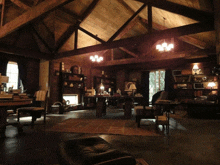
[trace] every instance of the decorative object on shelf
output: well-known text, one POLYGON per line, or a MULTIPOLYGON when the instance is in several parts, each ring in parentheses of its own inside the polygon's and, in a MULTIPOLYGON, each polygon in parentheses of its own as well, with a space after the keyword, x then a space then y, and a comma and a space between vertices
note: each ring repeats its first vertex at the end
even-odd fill
POLYGON ((220 66, 215 66, 212 70, 212 74, 217 76, 220 75, 220 66))
POLYGON ((71 67, 70 70, 73 74, 81 74, 81 68, 77 65, 75 65, 71 67))
POLYGON ((208 88, 209 86, 211 90, 212 89, 217 85, 213 82, 209 82, 208 84, 208 88))
POLYGON ((194 64, 192 70, 192 74, 195 75, 200 74, 201 70, 200 68, 199 70, 198 64, 194 64))
POLYGON ((72 82, 70 85, 70 87, 73 87, 74 86, 72 82))
MULTIPOLYGON (((174 44, 172 43, 169 44, 165 42, 165 38, 164 41, 162 44, 158 44, 156 45, 156 49, 161 52, 167 51, 165 52, 169 51, 174 48, 174 44)), ((163 17, 164 23, 164 28, 165 26, 165 22, 166 18, 163 17)))

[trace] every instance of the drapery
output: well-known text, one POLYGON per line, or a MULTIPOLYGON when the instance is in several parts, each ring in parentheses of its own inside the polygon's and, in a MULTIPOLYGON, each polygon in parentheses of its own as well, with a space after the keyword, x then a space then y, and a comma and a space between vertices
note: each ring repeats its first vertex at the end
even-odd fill
POLYGON ((4 75, 5 77, 7 68, 8 59, 1 57, 0 58, 0 71, 1 75, 4 75))
POLYGON ((24 89, 27 89, 27 61, 23 60, 17 60, 19 72, 19 77, 22 81, 24 89))

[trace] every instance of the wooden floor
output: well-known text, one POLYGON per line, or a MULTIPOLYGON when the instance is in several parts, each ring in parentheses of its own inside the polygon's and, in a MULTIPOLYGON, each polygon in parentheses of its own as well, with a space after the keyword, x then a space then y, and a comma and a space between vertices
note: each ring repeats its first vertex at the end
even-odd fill
MULTIPOLYGON (((162 134, 158 137, 138 136, 110 135, 101 134, 95 136, 99 136, 112 144, 115 148, 129 152, 137 159, 143 158, 149 165, 175 165, 179 164, 184 165, 195 165, 199 164, 210 165, 220 165, 220 120, 208 119, 194 119, 187 117, 184 111, 177 111, 175 115, 171 115, 169 136, 162 134)), ((7 126, 6 133, 6 138, 0 138, 0 165, 13 164, 22 165, 27 164, 32 165, 45 165, 49 164, 56 165, 60 163, 57 158, 58 144, 62 141, 84 136, 93 136, 90 134, 83 134, 47 132, 46 129, 68 118, 95 118, 95 110, 81 110, 77 111, 73 111, 62 114, 47 114, 47 123, 45 127, 43 124, 43 118, 37 121, 33 130, 30 126, 24 126, 24 134, 18 134, 16 128, 12 126, 7 126)), ((123 110, 112 109, 107 111, 107 115, 102 118, 115 118, 120 120, 123 115, 123 110)), ((27 124, 32 120, 28 117, 21 117, 21 124, 27 124)), ((13 122, 15 116, 11 116, 9 122, 13 122)), ((142 124, 148 124, 152 122, 143 121, 142 124)), ((131 120, 135 120, 133 116, 131 120)))

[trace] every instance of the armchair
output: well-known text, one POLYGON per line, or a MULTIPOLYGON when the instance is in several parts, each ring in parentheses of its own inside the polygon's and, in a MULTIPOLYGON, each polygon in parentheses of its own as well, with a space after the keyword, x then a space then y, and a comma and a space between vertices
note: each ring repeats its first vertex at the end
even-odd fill
POLYGON ((138 125, 139 128, 140 126, 141 119, 155 119, 155 113, 154 115, 155 107, 155 103, 157 99, 161 98, 161 93, 164 91, 160 91, 156 93, 152 96, 152 102, 151 100, 152 105, 148 106, 142 105, 144 106, 135 106, 134 109, 135 114, 136 118, 136 121, 138 125))
POLYGON ((47 91, 39 90, 41 91, 37 91, 35 94, 36 99, 34 100, 39 103, 41 104, 37 106, 32 105, 34 106, 28 107, 22 107, 17 109, 17 115, 18 113, 17 120, 19 124, 20 119, 20 115, 21 113, 28 114, 31 116, 32 116, 31 126, 33 129, 34 125, 34 122, 38 119, 36 118, 40 118, 43 113, 44 117, 44 125, 46 122, 46 111, 47 101, 47 97, 48 91, 47 91))

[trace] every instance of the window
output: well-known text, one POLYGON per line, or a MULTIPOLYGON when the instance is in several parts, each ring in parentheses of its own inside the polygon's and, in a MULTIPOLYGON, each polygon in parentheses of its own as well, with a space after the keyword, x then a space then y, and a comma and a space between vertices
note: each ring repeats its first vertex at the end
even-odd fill
POLYGON ((157 92, 165 89, 165 70, 157 70, 155 71, 150 71, 149 80, 149 103, 152 100, 152 96, 157 92))
POLYGON ((18 64, 16 63, 17 62, 9 61, 7 65, 7 69, 6 74, 9 78, 9 82, 7 84, 7 88, 12 87, 14 88, 12 89, 18 89, 19 73, 18 68, 18 64))

